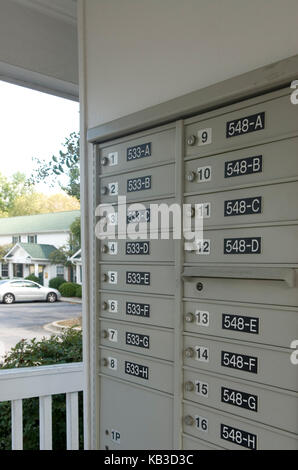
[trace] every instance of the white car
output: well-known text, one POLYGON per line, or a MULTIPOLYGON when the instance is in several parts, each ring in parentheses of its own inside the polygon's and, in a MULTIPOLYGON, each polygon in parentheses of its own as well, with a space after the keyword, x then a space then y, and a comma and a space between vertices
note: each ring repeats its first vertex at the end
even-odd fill
POLYGON ((53 303, 60 300, 61 296, 60 292, 55 289, 42 286, 32 281, 21 279, 14 279, 12 280, 0 280, 0 302, 7 304, 11 304, 17 301, 45 301, 53 303))

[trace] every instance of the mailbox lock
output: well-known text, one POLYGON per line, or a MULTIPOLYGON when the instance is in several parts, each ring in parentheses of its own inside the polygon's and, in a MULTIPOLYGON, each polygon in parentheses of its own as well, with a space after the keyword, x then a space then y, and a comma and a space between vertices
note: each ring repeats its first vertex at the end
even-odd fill
POLYGON ((195 352, 193 348, 187 348, 185 351, 185 356, 186 358, 190 358, 194 357, 195 352))
POLYGON ((185 316, 185 321, 188 323, 192 323, 194 321, 194 317, 193 313, 189 312, 190 313, 186 313, 185 316))
POLYGON ((103 157, 101 161, 102 166, 104 166, 108 165, 108 163, 109 161, 107 157, 103 157))
POLYGON ((193 382, 189 381, 185 383, 185 391, 189 391, 189 392, 193 391, 195 387, 193 382))
POLYGON ((103 366, 106 367, 108 366, 108 359, 104 358, 103 357, 102 362, 103 366))
POLYGON ((192 416, 188 415, 186 417, 185 415, 184 422, 185 424, 189 426, 193 426, 194 424, 194 420, 192 416))
POLYGON ((196 288, 198 291, 202 291, 203 289, 203 283, 199 282, 196 284, 196 288))
POLYGON ((190 135, 187 140, 187 144, 190 146, 193 146, 195 144, 196 140, 196 136, 194 135, 190 135))
POLYGON ((102 310, 107 310, 108 309, 108 305, 107 302, 103 302, 102 305, 102 310))
POLYGON ((104 185, 101 189, 101 195, 106 195, 108 191, 108 188, 105 186, 104 185))
POLYGON ((101 252, 103 253, 107 253, 108 251, 108 247, 105 245, 104 244, 101 248, 101 252))
POLYGON ((196 172, 192 171, 188 173, 187 173, 186 177, 187 181, 192 182, 195 180, 195 173, 196 172))
POLYGON ((109 279, 108 278, 107 274, 102 274, 101 279, 104 283, 105 282, 109 279))
POLYGON ((108 338, 109 334, 107 330, 103 330, 102 333, 102 337, 104 338, 108 338))

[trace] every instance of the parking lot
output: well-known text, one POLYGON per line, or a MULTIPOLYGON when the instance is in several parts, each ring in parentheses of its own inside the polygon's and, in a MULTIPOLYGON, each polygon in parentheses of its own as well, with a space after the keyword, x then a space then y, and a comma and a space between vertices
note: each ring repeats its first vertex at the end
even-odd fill
POLYGON ((17 303, 10 305, 0 304, 0 358, 18 342, 22 339, 27 339, 47 337, 51 336, 51 332, 45 330, 44 326, 53 322, 61 320, 79 317, 81 314, 82 308, 81 304, 74 304, 66 302, 58 302, 53 304, 44 302, 37 302, 33 303, 17 303))

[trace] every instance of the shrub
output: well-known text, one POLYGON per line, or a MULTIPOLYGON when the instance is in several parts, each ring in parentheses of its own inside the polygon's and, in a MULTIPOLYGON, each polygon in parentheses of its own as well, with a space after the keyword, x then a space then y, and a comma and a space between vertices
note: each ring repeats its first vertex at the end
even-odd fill
POLYGON ((59 290, 62 296, 65 297, 75 297, 76 295, 76 291, 79 286, 78 284, 70 282, 66 282, 61 285, 60 284, 59 290))
POLYGON ((66 280, 64 278, 60 277, 54 277, 56 278, 52 278, 49 282, 49 287, 55 289, 59 289, 60 286, 66 282, 66 280))
POLYGON ((24 279, 29 280, 37 283, 40 284, 40 279, 34 275, 32 274, 31 274, 24 279))
MULTIPOLYGON (((56 335, 37 341, 36 339, 20 341, 5 357, 2 364, 0 364, 0 369, 9 369, 19 367, 29 367, 43 365, 41 366, 82 361, 82 338, 81 331, 77 331, 72 329, 68 329, 60 335, 56 335)), ((39 400, 37 398, 23 400, 23 424, 24 450, 37 450, 39 447, 39 400)), ((53 450, 66 450, 66 427, 61 423, 66 423, 66 410, 65 395, 55 395, 52 399, 53 439, 53 450)), ((0 450, 11 450, 11 406, 10 402, 2 402, 0 405, 0 450)), ((82 392, 79 396, 80 424, 80 448, 82 448, 83 440, 83 404, 82 392)))
POLYGON ((83 286, 79 285, 76 290, 76 297, 82 298, 82 287, 83 286))

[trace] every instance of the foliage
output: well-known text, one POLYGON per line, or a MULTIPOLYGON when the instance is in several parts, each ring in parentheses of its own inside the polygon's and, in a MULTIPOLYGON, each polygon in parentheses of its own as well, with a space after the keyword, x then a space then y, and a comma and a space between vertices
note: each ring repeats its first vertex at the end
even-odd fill
POLYGON ((60 277, 55 277, 57 278, 52 278, 49 282, 49 287, 55 289, 59 289, 60 285, 61 285, 66 282, 64 278, 60 277))
POLYGON ((7 217, 14 205, 15 201, 17 197, 22 196, 30 192, 30 184, 27 180, 25 174, 17 172, 9 179, 0 172, 0 217, 7 217))
POLYGON ((37 283, 40 284, 40 279, 33 274, 31 274, 24 279, 29 280, 37 283))
POLYGON ((75 296, 79 298, 82 298, 82 287, 83 286, 79 285, 76 290, 76 294, 75 296))
POLYGON ((51 161, 44 160, 34 157, 33 160, 36 165, 35 169, 28 182, 35 184, 41 182, 41 181, 46 182, 51 186, 55 186, 57 183, 57 177, 63 175, 67 177, 68 181, 66 186, 58 181, 60 186, 67 194, 80 200, 80 169, 79 165, 80 155, 80 141, 79 134, 73 131, 63 144, 63 150, 60 149, 59 156, 53 155, 51 161))
POLYGON ((76 292, 79 285, 75 283, 71 282, 66 282, 60 286, 59 289, 60 292, 63 297, 74 297, 76 296, 76 292))
POLYGON ((81 218, 77 217, 71 225, 70 228, 70 235, 69 244, 71 248, 72 254, 73 254, 80 249, 81 245, 81 218))
POLYGON ((8 245, 4 245, 0 246, 0 261, 3 260, 4 257, 9 251, 13 246, 13 244, 6 244, 8 245))
MULTIPOLYGON (((2 364, 0 364, 0 369, 10 369, 18 367, 28 367, 76 362, 82 362, 82 338, 81 331, 77 331, 73 329, 68 329, 59 336, 57 335, 48 339, 44 338, 40 341, 34 339, 29 341, 22 340, 6 355, 2 364)), ((23 400, 24 450, 35 450, 39 448, 39 403, 38 398, 29 399, 23 400)), ((53 409, 53 446, 54 450, 65 450, 66 446, 66 428, 60 424, 66 422, 66 412, 65 395, 53 396, 52 411, 53 409)), ((11 427, 11 405, 7 401, 0 404, 0 450, 11 450, 11 445, 10 431, 11 427)), ((81 393, 79 398, 80 412, 80 445, 82 448, 82 442, 83 438, 82 433, 82 395, 81 393)))
POLYGON ((68 266, 71 263, 67 260, 70 254, 69 250, 65 245, 51 252, 49 256, 49 260, 51 264, 58 265, 68 266))
POLYGON ((67 211, 78 210, 80 209, 80 205, 79 201, 75 198, 64 194, 55 194, 49 196, 41 193, 35 192, 25 194, 21 195, 16 198, 12 207, 9 211, 8 215, 13 216, 32 215, 67 211))

